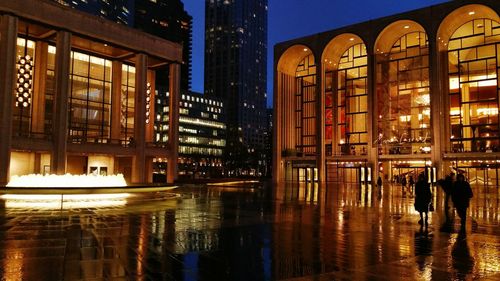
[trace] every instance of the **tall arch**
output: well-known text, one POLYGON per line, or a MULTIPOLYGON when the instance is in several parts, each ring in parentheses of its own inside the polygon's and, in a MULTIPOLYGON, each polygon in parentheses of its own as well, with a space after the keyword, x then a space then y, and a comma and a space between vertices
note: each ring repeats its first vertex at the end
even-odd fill
POLYGON ((432 135, 431 127, 429 73, 429 49, 426 31, 420 24, 407 20, 402 20, 393 23, 386 27, 378 37, 375 45, 376 61, 376 84, 377 140, 379 147, 379 154, 383 155, 390 154, 429 154, 432 135))
POLYGON ((328 156, 333 155, 364 155, 367 153, 368 135, 367 81, 368 71, 368 65, 366 47, 362 39, 354 34, 349 33, 339 35, 332 39, 328 44, 323 52, 322 59, 325 71, 324 91, 325 97, 325 149, 328 156))
MULTIPOLYGON (((310 48, 304 45, 296 45, 287 49, 282 55, 278 61, 275 91, 275 121, 276 127, 275 134, 277 155, 275 154, 277 160, 283 159, 280 157, 314 157, 317 153, 316 141, 317 129, 317 119, 316 70, 315 58, 310 48)), ((281 167, 281 171, 284 172, 284 167, 281 167)), ((278 163, 280 166, 284 163, 278 163)))

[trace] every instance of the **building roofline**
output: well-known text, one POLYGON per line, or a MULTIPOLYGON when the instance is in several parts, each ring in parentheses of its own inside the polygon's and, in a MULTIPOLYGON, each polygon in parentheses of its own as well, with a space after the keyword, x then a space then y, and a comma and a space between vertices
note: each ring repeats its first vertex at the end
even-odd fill
POLYGON ((172 62, 182 63, 182 45, 154 36, 133 28, 77 10, 45 0, 0 0, 0 13, 5 14, 12 14, 20 18, 46 25, 58 30, 66 30, 75 34, 105 42, 129 49, 139 53, 144 53, 172 62))

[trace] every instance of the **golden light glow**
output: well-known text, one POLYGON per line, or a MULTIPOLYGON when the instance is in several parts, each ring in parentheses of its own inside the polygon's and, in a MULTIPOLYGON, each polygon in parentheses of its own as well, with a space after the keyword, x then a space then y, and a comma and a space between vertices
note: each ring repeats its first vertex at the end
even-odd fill
POLYGON ((45 194, 41 195, 33 194, 7 194, 0 196, 1 199, 5 200, 5 204, 6 208, 17 208, 50 209, 64 209, 87 208, 109 207, 122 206, 126 204, 127 202, 126 198, 132 196, 128 193, 116 193, 114 194, 71 194, 63 195, 59 194, 53 195, 45 194))
POLYGON ((69 174, 63 175, 51 175, 29 174, 31 175, 16 176, 15 174, 7 185, 9 187, 123 187, 127 186, 126 182, 122 174, 104 176, 100 175, 73 175, 69 174))
POLYGON ((478 115, 498 115, 498 108, 479 108, 476 110, 478 115))

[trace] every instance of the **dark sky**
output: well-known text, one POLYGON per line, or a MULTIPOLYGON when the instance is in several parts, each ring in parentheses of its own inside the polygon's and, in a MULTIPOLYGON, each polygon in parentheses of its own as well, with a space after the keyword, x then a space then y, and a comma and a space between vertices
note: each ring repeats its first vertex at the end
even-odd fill
MULTIPOLYGON (((268 106, 272 105, 272 77, 273 47, 276 43, 356 23, 385 16, 429 6, 450 1, 448 0, 269 0, 268 38, 268 106)), ((192 90, 203 93, 204 35, 204 0, 183 0, 188 13, 193 16, 193 56, 192 79, 192 90)))

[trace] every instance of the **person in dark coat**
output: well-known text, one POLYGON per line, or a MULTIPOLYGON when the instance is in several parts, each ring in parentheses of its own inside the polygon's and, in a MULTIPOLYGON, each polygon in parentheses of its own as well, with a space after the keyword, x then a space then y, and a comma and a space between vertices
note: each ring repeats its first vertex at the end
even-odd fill
POLYGON ((407 186, 406 176, 403 175, 401 179, 401 184, 404 198, 406 195, 406 184, 407 186))
POLYGON ((415 188, 415 201, 414 205, 415 209, 419 212, 420 216, 419 224, 422 226, 425 224, 426 228, 428 225, 428 218, 429 206, 431 202, 432 197, 429 183, 425 179, 424 174, 420 174, 417 182, 415 188), (425 213, 425 222, 423 216, 425 213))
POLYGON ((462 230, 465 230, 467 214, 467 210, 469 206, 469 200, 473 197, 473 193, 469 183, 465 180, 465 176, 462 174, 458 174, 457 179, 452 188, 451 195, 452 201, 454 205, 458 215, 461 220, 461 226, 462 230))
POLYGON ((445 210, 446 212, 449 208, 449 202, 451 195, 452 188, 455 181, 455 173, 451 172, 448 176, 447 175, 441 185, 445 194, 445 210))

